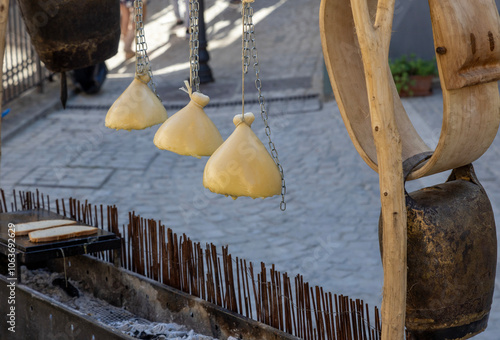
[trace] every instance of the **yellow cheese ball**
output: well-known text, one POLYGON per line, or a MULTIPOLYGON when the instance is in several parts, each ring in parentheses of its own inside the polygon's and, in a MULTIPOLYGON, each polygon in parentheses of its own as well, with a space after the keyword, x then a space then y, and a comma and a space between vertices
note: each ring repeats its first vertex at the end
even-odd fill
POLYGON ((161 102, 158 98, 143 80, 141 80, 136 77, 127 88, 114 103, 108 111, 105 121, 106 127, 117 130, 121 129, 128 130, 141 130, 164 122, 168 117, 166 110, 161 102))
POLYGON ((203 109, 209 102, 209 97, 198 92, 191 94, 191 100, 187 105, 164 122, 157 131, 154 138, 154 143, 159 149, 168 150, 183 155, 193 156, 199 158, 202 156, 209 156, 222 144, 223 140, 218 130, 214 124, 206 114, 203 109))
POLYGON ((281 194, 281 175, 277 166, 273 159, 265 147, 252 130, 250 126, 256 117, 251 113, 246 113, 243 118, 241 114, 234 117, 233 121, 236 126, 235 130, 231 135, 213 154, 208 161, 205 167, 203 179, 203 185, 213 192, 233 197, 246 196, 254 198, 263 198, 281 194))

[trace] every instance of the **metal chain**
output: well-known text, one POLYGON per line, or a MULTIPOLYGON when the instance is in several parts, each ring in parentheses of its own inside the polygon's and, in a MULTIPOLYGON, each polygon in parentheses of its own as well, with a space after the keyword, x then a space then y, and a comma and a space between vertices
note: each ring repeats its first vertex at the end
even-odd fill
POLYGON ((150 63, 149 58, 147 52, 147 46, 144 29, 143 12, 143 0, 134 0, 135 20, 135 29, 136 35, 135 39, 136 47, 136 75, 148 75, 150 79, 148 85, 153 92, 158 98, 161 102, 161 100, 156 90, 156 85, 154 81, 150 63))
MULTIPOLYGON (((281 194, 282 198, 280 205, 280 209, 285 212, 286 208, 286 204, 285 200, 286 190, 286 186, 283 168, 279 160, 277 151, 274 143, 271 137, 271 129, 268 121, 269 117, 266 108, 265 98, 262 94, 262 82, 260 78, 260 66, 259 64, 253 20, 253 9, 248 2, 244 2, 243 10, 244 34, 245 38, 248 42, 247 48, 248 50, 248 54, 251 54, 253 61, 253 67, 256 75, 255 84, 257 91, 261 117, 265 125, 265 132, 268 139, 268 144, 271 151, 271 154, 279 170, 281 176, 282 184, 281 194)), ((248 71, 249 55, 246 63, 247 67, 246 71, 248 71)), ((244 48, 244 61, 246 57, 245 54, 245 45, 244 48)))
POLYGON ((200 80, 199 75, 199 10, 199 0, 190 0, 189 4, 190 30, 190 38, 189 42, 190 50, 190 85, 195 91, 199 91, 200 80))
POLYGON ((243 14, 242 12, 243 18, 243 47, 242 45, 243 51, 242 55, 243 57, 243 70, 244 74, 248 74, 248 68, 250 61, 250 38, 251 40, 250 32, 251 18, 248 14, 251 9, 249 3, 244 3, 244 6, 242 8, 243 14))
POLYGON ((250 38, 248 17, 245 13, 246 9, 246 3, 242 7, 242 83, 242 121, 246 120, 245 119, 245 76, 248 72, 249 63, 250 59, 250 38))

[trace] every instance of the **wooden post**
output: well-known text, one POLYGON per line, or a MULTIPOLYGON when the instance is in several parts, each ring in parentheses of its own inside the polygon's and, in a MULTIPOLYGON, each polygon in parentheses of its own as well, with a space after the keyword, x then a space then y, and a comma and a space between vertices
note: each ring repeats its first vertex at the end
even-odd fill
MULTIPOLYGON (((2 61, 0 69, 0 82, 1 82, 3 75, 3 65, 5 48, 6 34, 8 17, 9 7, 9 0, 0 0, 0 60, 2 61)), ((2 111, 3 89, 3 85, 4 84, 0 83, 0 116, 1 116, 2 111)), ((0 162, 1 160, 1 123, 2 119, 0 118, 0 162)))
POLYGON ((395 118, 393 97, 388 59, 390 41, 395 0, 379 0, 376 8, 369 8, 367 0, 352 0, 351 5, 364 67, 370 112, 372 131, 376 148, 379 176, 380 192, 384 230, 383 237, 383 254, 384 280, 382 310, 382 340, 404 340, 405 321, 407 266, 406 262, 407 252, 407 222, 402 169, 402 145, 395 118))

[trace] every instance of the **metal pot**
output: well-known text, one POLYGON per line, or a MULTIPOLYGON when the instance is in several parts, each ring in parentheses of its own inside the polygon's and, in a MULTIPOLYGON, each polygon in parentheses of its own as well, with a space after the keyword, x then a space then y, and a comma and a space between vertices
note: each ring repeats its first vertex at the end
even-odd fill
MULTIPOLYGON (((455 169, 445 183, 422 189, 406 195, 408 240, 407 259, 408 266, 407 283, 406 326, 413 340, 427 339, 465 339, 481 332, 486 328, 494 290, 497 255, 497 241, 494 217, 491 205, 484 189, 476 178, 472 164, 455 169)), ((417 162, 411 159, 404 165, 406 178, 417 162)), ((380 244, 382 252, 382 224, 380 219, 379 228, 380 244)))
POLYGON ((38 1, 28 0, 18 0, 23 17, 33 44, 40 58, 49 70, 56 72, 62 72, 94 65, 107 59, 116 54, 120 37, 120 13, 119 0, 42 0, 38 1))

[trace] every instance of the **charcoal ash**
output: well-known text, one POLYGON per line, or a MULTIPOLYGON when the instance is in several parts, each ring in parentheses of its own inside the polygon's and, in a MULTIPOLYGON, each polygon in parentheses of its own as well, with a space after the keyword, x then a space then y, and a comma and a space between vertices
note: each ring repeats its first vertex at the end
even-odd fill
MULTIPOLYGON (((66 278, 59 273, 55 273, 45 269, 34 269, 30 270, 23 266, 21 268, 21 279, 23 284, 51 298, 64 304, 75 311, 87 316, 91 317, 103 324, 116 329, 123 333, 138 339, 142 339, 161 340, 165 339, 188 340, 216 340, 215 338, 195 333, 184 326, 173 323, 164 323, 154 322, 138 317, 132 313, 122 308, 116 307, 104 301, 93 296, 93 294, 89 293, 90 287, 86 287, 82 282, 67 279, 69 289, 66 286, 66 278)), ((229 336, 228 340, 238 340, 229 336)))

